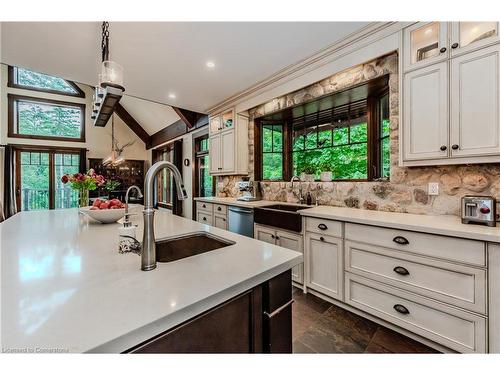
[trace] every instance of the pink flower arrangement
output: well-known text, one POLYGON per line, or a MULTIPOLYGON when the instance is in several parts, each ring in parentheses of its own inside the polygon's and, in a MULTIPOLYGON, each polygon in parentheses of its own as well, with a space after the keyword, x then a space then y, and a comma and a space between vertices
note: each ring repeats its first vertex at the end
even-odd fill
POLYGON ((73 174, 66 174, 61 177, 61 182, 65 184, 70 183, 72 188, 76 190, 95 190, 98 186, 102 186, 105 182, 105 178, 101 175, 96 174, 94 170, 90 169, 86 174, 79 173, 73 174))

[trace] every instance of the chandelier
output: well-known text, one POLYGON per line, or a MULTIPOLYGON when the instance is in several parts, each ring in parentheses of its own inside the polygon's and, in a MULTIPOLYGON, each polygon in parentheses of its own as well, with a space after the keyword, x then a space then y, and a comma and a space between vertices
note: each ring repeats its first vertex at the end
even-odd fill
POLYGON ((111 136, 111 152, 109 156, 103 160, 102 165, 105 166, 117 166, 124 162, 125 160, 123 156, 121 154, 121 150, 118 149, 118 146, 114 131, 114 115, 112 115, 111 118, 111 127, 112 131, 111 136))

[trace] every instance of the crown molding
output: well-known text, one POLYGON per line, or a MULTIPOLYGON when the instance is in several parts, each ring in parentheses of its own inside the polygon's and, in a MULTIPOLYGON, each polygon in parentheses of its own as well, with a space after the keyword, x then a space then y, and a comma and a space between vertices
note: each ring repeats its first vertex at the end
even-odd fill
MULTIPOLYGON (((250 87, 235 94, 220 102, 206 111, 210 114, 217 113, 235 105, 264 91, 286 82, 294 78, 318 67, 332 60, 332 57, 337 58, 353 51, 352 47, 375 34, 379 35, 375 41, 380 39, 388 35, 387 30, 399 22, 371 22, 371 23, 340 40, 301 60, 282 69, 272 75, 250 87)), ((390 33, 395 32, 391 29, 390 33)), ((372 39, 371 41, 367 43, 373 43, 372 39)), ((357 48, 362 48, 362 45, 357 48)))

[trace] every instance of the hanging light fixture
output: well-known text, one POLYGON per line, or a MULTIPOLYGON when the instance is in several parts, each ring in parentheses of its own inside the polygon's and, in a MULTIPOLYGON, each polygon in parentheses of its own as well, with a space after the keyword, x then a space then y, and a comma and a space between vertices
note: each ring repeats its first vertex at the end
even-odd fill
POLYGON ((115 137, 114 128, 114 115, 112 115, 111 118, 111 152, 109 156, 103 160, 102 165, 105 166, 117 166, 124 162, 125 160, 121 153, 118 149, 117 145, 117 141, 115 137))
POLYGON ((115 62, 109 59, 109 22, 102 22, 102 29, 101 52, 101 72, 98 78, 98 85, 95 90, 93 98, 92 115, 91 117, 94 121, 94 125, 102 127, 106 126, 125 90, 123 86, 123 67, 115 62))

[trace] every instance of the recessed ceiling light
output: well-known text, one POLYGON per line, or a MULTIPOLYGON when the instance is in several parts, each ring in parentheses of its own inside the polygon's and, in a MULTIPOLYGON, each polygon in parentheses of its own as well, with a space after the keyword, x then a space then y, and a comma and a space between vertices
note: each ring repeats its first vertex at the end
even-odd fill
POLYGON ((210 68, 214 68, 215 66, 215 62, 213 61, 207 61, 206 64, 207 67, 210 68))
POLYGON ((169 93, 168 96, 170 99, 175 99, 176 97, 177 96, 173 93, 169 93))

